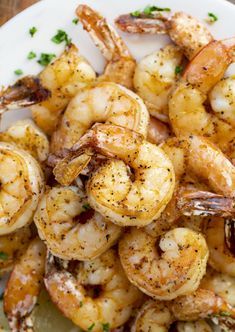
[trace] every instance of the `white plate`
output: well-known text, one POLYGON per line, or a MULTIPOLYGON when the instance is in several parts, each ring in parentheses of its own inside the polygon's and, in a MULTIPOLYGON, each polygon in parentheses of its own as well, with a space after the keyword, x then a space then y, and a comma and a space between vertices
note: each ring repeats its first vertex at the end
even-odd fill
MULTIPOLYGON (((71 22, 75 16, 75 9, 79 3, 85 3, 100 11, 111 23, 120 14, 143 8, 147 5, 152 4, 156 4, 163 7, 169 7, 174 11, 184 11, 194 16, 203 21, 207 16, 207 12, 213 12, 220 18, 215 24, 208 26, 216 39, 227 38, 235 35, 235 27, 234 23, 235 11, 235 6, 228 2, 223 0, 160 0, 156 1, 146 0, 86 0, 82 1, 74 0, 44 0, 34 5, 13 18, 0 29, 0 85, 7 85, 13 83, 17 78, 13 71, 19 68, 23 70, 24 74, 37 74, 42 68, 35 60, 27 61, 27 54, 31 51, 35 51, 38 55, 42 52, 60 54, 64 46, 63 44, 57 45, 51 42, 51 38, 56 32, 59 29, 65 30, 79 48, 81 53, 87 58, 98 72, 102 72, 104 64, 104 60, 101 55, 92 42, 86 32, 82 30, 81 24, 75 25, 71 22), (37 27, 38 31, 32 39, 29 33, 29 29, 33 26, 37 27)), ((169 40, 167 36, 133 36, 126 34, 120 32, 134 56, 137 60, 167 44, 169 40)), ((29 115, 29 113, 20 111, 9 112, 2 124, 2 128, 15 120, 29 115)), ((235 72, 234 67, 230 68, 230 74, 235 72)))

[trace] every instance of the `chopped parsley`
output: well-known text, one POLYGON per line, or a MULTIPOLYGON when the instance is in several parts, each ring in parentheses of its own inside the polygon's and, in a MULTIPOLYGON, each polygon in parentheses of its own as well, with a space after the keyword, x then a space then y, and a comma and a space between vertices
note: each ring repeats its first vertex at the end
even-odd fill
POLYGON ((183 70, 183 67, 181 66, 176 66, 175 69, 175 74, 181 74, 183 70))
POLYGON ((216 22, 217 20, 218 22, 218 18, 214 13, 210 12, 208 14, 207 22, 212 23, 216 22))
POLYGON ((67 46, 68 45, 71 43, 71 38, 69 38, 67 33, 66 32, 62 30, 58 30, 56 35, 53 36, 51 40, 55 43, 58 44, 63 43, 61 42, 65 42, 67 46))
POLYGON ((53 59, 54 57, 55 59, 56 55, 51 53, 41 53, 40 59, 37 61, 40 65, 45 66, 47 66, 53 59))
POLYGON ((153 12, 157 11, 161 12, 163 11, 170 12, 171 10, 171 9, 167 7, 163 8, 165 7, 150 6, 146 6, 143 12, 143 13, 148 16, 151 16, 153 12))
POLYGON ((129 14, 133 17, 140 17, 141 13, 141 11, 139 10, 137 10, 132 12, 129 14))
POLYGON ((105 323, 101 325, 104 327, 103 328, 103 332, 109 332, 110 331, 109 328, 109 323, 105 323))
MULTIPOLYGON (((19 76, 23 74, 23 71, 21 69, 17 69, 14 71, 15 75, 18 75, 19 76)), ((1 258, 1 251, 0 253, 0 260, 1 258)))
POLYGON ((80 308, 83 306, 83 302, 81 300, 79 304, 80 308))
POLYGON ((222 312, 221 311, 220 316, 231 316, 231 313, 227 312, 222 312))
POLYGON ((27 59, 31 60, 32 59, 36 58, 36 53, 32 51, 31 50, 28 54, 27 59))
POLYGON ((31 36, 32 38, 34 36, 37 31, 38 31, 36 27, 33 26, 33 27, 29 29, 29 33, 31 36))
POLYGON ((74 18, 72 21, 72 24, 73 22, 76 26, 78 24, 79 20, 78 18, 74 18))
POLYGON ((87 203, 83 205, 82 208, 86 211, 91 209, 91 207, 89 203, 87 203))
POLYGON ((89 328, 88 326, 88 331, 92 331, 93 327, 94 329, 95 323, 93 323, 89 328))
POLYGON ((8 259, 8 255, 4 252, 0 252, 0 260, 7 260, 8 259))

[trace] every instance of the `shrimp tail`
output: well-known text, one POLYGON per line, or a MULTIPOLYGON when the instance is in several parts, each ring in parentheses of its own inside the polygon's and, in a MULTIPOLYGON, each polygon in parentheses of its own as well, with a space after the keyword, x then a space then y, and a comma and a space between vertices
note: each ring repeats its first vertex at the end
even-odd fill
POLYGON ((194 215, 199 215, 203 216, 204 215, 208 216, 208 215, 225 217, 229 217, 234 216, 235 210, 234 199, 230 197, 227 197, 209 192, 203 191, 196 191, 198 192, 185 193, 178 199, 177 204, 178 209, 183 212, 182 214, 187 216, 194 215))
POLYGON ((21 107, 25 107, 33 105, 41 102, 47 99, 51 96, 51 92, 43 86, 39 78, 32 76, 27 76, 17 81, 14 85, 13 85, 4 90, 0 91, 0 112, 9 109, 15 109, 21 107))

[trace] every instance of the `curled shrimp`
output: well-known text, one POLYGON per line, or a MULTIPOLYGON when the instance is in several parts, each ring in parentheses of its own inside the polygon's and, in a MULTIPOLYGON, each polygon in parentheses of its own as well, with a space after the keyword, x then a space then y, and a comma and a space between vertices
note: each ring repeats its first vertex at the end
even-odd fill
POLYGON ((23 253, 25 252, 32 237, 32 232, 30 228, 28 227, 24 227, 20 229, 13 233, 1 236, 0 237, 0 275, 4 274, 6 271, 10 270, 17 259, 22 256, 23 253))
POLYGON ((41 130, 41 129, 37 127, 31 119, 24 119, 26 120, 21 120, 14 123, 4 132, 0 133, 0 141, 11 143, 15 143, 18 147, 24 150, 29 152, 36 160, 42 163, 48 158, 49 152, 49 143, 48 139, 45 134, 41 130))
POLYGON ((117 226, 107 221, 97 212, 91 209, 83 192, 76 187, 56 187, 49 190, 43 197, 38 207, 34 217, 34 221, 39 232, 40 237, 44 240, 52 254, 63 259, 91 260, 97 257, 111 247, 121 234, 121 229, 117 226))
POLYGON ((198 288, 200 281, 205 273, 208 256, 208 249, 205 240, 201 234, 186 228, 175 228, 167 232, 161 237, 158 245, 159 251, 156 247, 156 241, 159 239, 151 236, 141 229, 132 228, 122 237, 119 243, 119 251, 120 257, 124 270, 130 281, 145 293, 155 299, 166 300, 171 300, 181 295, 185 295, 194 291, 198 288))
POLYGON ((170 130, 166 124, 155 118, 150 116, 150 118, 147 135, 147 140, 151 143, 159 145, 159 144, 164 142, 170 135, 170 130))
POLYGON ((181 65, 183 55, 179 47, 169 45, 145 57, 137 64, 134 76, 134 86, 137 93, 145 102, 151 115, 165 122, 169 122, 168 115, 168 100, 176 82, 178 75, 176 72, 176 67, 181 65))
MULTIPOLYGON (((80 149, 83 150, 87 148, 98 152, 107 157, 116 158, 120 160, 110 159, 94 172, 88 182, 86 188, 89 202, 92 207, 113 222, 121 226, 144 226, 148 224, 160 215, 170 200, 173 193, 175 182, 175 178, 173 166, 168 158, 162 149, 144 140, 142 136, 136 132, 120 126, 98 124, 85 135, 81 139, 71 150, 79 154, 80 149), (133 181, 128 167, 131 167, 134 174, 133 181)), ((54 171, 55 175, 58 180, 62 179, 64 167, 68 167, 62 163, 62 169, 58 163, 54 171)))
POLYGON ((177 322, 176 326, 177 332, 213 332, 213 329, 211 325, 205 320, 196 320, 198 321, 190 322, 177 322))
POLYGON ((101 82, 94 87, 87 88, 85 89, 74 97, 69 104, 62 118, 62 120, 58 129, 53 135, 51 144, 53 152, 58 154, 64 148, 71 148, 90 127, 96 122, 105 122, 126 127, 138 132, 146 137, 148 128, 149 116, 147 109, 142 100, 135 94, 129 90, 115 83, 101 82))
POLYGON ((92 327, 92 331, 97 332, 102 332, 105 325, 112 329, 121 326, 129 319, 133 309, 139 302, 142 298, 142 294, 133 286, 129 282, 124 273, 117 255, 113 249, 110 249, 94 260, 87 262, 78 262, 70 268, 68 262, 67 268, 62 266, 53 256, 49 255, 47 262, 45 284, 53 302, 54 302, 67 318, 71 319, 74 323, 84 330, 88 330, 92 327))
POLYGON ((86 5, 79 5, 76 11, 76 13, 85 30, 89 33, 95 44, 100 50, 107 62, 104 72, 99 78, 99 80, 109 82, 114 82, 123 85, 131 90, 133 87, 133 77, 136 64, 135 59, 133 58, 124 42, 114 29, 107 23, 106 19, 93 9, 86 5))
POLYGON ((32 222, 33 216, 44 188, 44 182, 42 173, 39 165, 31 155, 25 151, 18 148, 14 145, 1 142, 0 145, 0 181, 1 185, 0 196, 0 235, 3 235, 11 233, 22 227, 27 225, 32 222))
POLYGON ((36 237, 30 244, 27 250, 13 269, 4 294, 4 311, 8 319, 9 325, 13 332, 24 331, 33 331, 33 323, 31 313, 36 303, 40 291, 44 273, 46 250, 44 244, 36 237))
POLYGON ((177 12, 172 15, 168 13, 153 11, 150 16, 140 12, 140 17, 135 17, 130 14, 119 16, 115 21, 116 24, 122 31, 132 33, 162 34, 168 34, 174 43, 180 47, 185 55, 191 60, 199 51, 203 47, 213 40, 213 38, 206 26, 190 15, 183 12, 177 12))

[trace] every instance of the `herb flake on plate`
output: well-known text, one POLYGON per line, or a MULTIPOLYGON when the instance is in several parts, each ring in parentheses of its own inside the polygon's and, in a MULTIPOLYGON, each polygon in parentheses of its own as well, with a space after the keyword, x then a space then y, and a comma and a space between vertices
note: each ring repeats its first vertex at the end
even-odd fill
POLYGON ((33 28, 32 26, 29 30, 29 34, 31 35, 32 38, 38 30, 37 29, 34 25, 33 28))
POLYGON ((65 42, 67 46, 68 45, 71 43, 71 38, 69 38, 67 33, 66 32, 62 30, 58 30, 56 35, 53 36, 51 40, 55 43, 58 44, 63 43, 61 42, 65 42))
POLYGON ((30 51, 27 56, 27 59, 31 60, 32 59, 36 58, 36 53, 32 51, 30 51))
POLYGON ((55 59, 56 55, 51 53, 41 53, 41 55, 38 61, 37 61, 40 65, 45 66, 47 66, 53 59, 54 57, 55 59))
MULTIPOLYGON (((14 72, 15 75, 19 76, 23 74, 23 71, 20 69, 16 69, 14 72)), ((0 260, 1 258, 1 251, 0 253, 0 260)))

